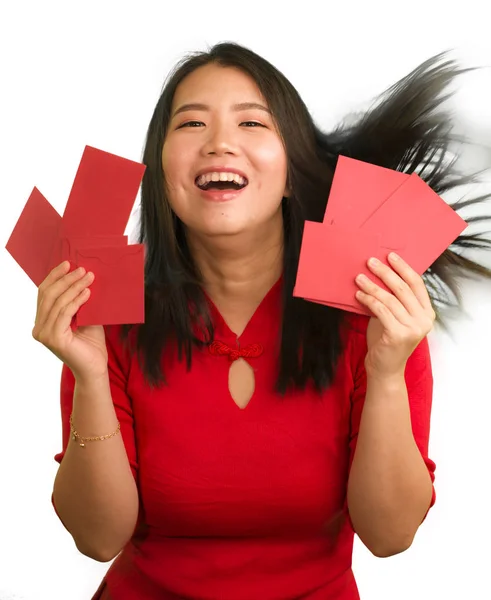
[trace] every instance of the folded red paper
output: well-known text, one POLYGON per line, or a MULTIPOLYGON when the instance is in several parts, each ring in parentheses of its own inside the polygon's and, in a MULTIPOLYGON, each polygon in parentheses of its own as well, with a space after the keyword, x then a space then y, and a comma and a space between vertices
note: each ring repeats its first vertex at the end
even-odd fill
POLYGON ((367 267, 367 261, 373 255, 388 265, 387 258, 390 251, 396 251, 420 276, 467 227, 467 223, 416 174, 409 175, 340 156, 336 169, 323 223, 306 222, 303 237, 294 296, 354 312, 371 315, 370 311, 357 301, 355 294, 359 288, 355 282, 357 273, 364 273, 387 291, 391 291, 367 267))
POLYGON ((77 236, 89 237, 94 236, 123 235, 128 222, 145 169, 144 165, 86 145, 63 215, 62 235, 66 237, 77 236))
MULTIPOLYGON (((363 273, 375 281, 376 278, 367 266, 367 257, 374 256, 386 264, 389 250, 382 248, 379 235, 339 226, 306 221, 295 286, 293 295, 311 301, 362 314, 370 314, 367 308, 356 299, 355 294, 358 287, 355 282, 355 278, 358 273, 363 273)), ((382 282, 378 282, 384 289, 389 290, 382 282)))
POLYGON ((53 245, 58 236, 62 221, 61 217, 35 186, 29 197, 6 245, 7 250, 36 286, 40 285, 50 271, 50 262, 53 245))
POLYGON ((100 248, 88 248, 78 249, 76 253, 76 263, 89 271, 93 272, 95 277, 90 287, 91 295, 89 299, 78 311, 76 321, 78 326, 91 325, 113 325, 131 323, 144 323, 144 247, 140 244, 100 248))
POLYGON ((87 146, 84 151, 62 218, 35 187, 28 200, 7 244, 7 250, 37 286, 43 281, 51 270, 65 260, 69 260, 73 269, 80 264, 96 273, 91 296, 74 320, 78 325, 93 324, 140 323, 144 321, 144 286, 143 246, 127 246, 128 238, 124 234, 145 168, 145 165, 87 146))
POLYGON ((364 223, 379 208, 382 203, 408 179, 410 175, 343 156, 339 156, 335 171, 323 222, 327 224, 335 224, 356 229, 364 223))
POLYGON ((413 173, 406 182, 395 191, 361 227, 361 231, 371 233, 377 233, 382 236, 385 245, 395 248, 399 244, 401 248, 400 256, 421 276, 443 252, 467 227, 467 223, 417 175, 413 173))
POLYGON ((54 267, 67 260, 71 263, 71 270, 78 267, 77 260, 77 250, 89 248, 98 248, 120 246, 126 246, 128 243, 128 236, 113 235, 111 236, 97 236, 89 237, 73 236, 69 238, 65 237, 59 237, 55 242, 51 257, 51 263, 54 267))

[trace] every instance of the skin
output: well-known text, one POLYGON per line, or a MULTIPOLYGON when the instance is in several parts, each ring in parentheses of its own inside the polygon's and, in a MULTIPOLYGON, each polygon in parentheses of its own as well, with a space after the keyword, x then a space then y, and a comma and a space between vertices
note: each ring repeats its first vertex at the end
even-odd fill
POLYGON ((282 198, 287 195, 287 157, 281 138, 263 97, 253 80, 237 69, 209 65, 196 70, 181 83, 176 92, 172 108, 172 117, 162 152, 162 162, 169 200, 174 211, 186 226, 189 243, 195 259, 202 273, 206 289, 233 330, 239 335, 262 298, 282 273, 283 229, 281 207, 282 198), (226 202, 213 202, 205 200, 195 184, 196 175, 201 169, 228 167, 240 170, 246 175, 249 183, 236 199, 226 202), (191 104, 202 104, 208 108, 195 108, 179 112, 184 107, 191 104), (245 103, 264 107, 244 107, 245 103))
POLYGON ((216 243, 225 238, 235 236, 234 244, 241 237, 250 236, 257 227, 270 230, 282 228, 280 207, 282 198, 286 192, 287 162, 286 152, 266 103, 253 81, 238 70, 209 64, 193 72, 177 89, 172 107, 172 117, 163 147, 162 160, 170 202, 174 211, 185 224, 193 243, 198 239, 204 244, 216 243), (216 166, 231 167, 243 172, 249 181, 248 185, 235 200, 221 203, 205 202, 195 183, 196 174, 201 170, 216 166), (202 104, 208 108, 185 108, 194 104, 202 104), (259 106, 248 108, 245 103, 259 106))
POLYGON ((375 277, 371 279, 357 276, 356 282, 360 288, 357 299, 370 309, 374 316, 370 319, 367 332, 368 351, 365 360, 367 387, 355 454, 348 482, 348 507, 355 530, 367 547, 378 557, 388 557, 408 549, 430 505, 432 490, 431 478, 413 436, 407 390, 404 375, 407 361, 416 347, 433 328, 435 317, 423 279, 396 254, 389 257, 391 268, 379 262, 367 263, 375 277), (376 282, 378 276, 393 293, 386 292, 376 282))
MULTIPOLYGON (((282 198, 287 195, 287 154, 264 100, 253 80, 239 70, 209 65, 190 74, 178 87, 172 109, 173 117, 162 149, 162 163, 170 205, 185 225, 190 247, 204 281, 204 286, 233 331, 240 335, 260 301, 281 275, 283 250, 282 198), (221 166, 239 169, 249 179, 246 189, 228 202, 210 202, 194 184, 197 171, 221 166), (207 106, 180 111, 192 102, 207 106), (245 103, 261 105, 265 108, 236 106, 245 103)), ((408 548, 428 507, 432 491, 429 475, 412 435, 404 368, 414 348, 429 332, 435 319, 423 281, 401 258, 386 266, 373 266, 374 279, 380 277, 394 294, 389 294, 374 282, 357 281, 363 294, 357 298, 374 313, 367 331, 367 390, 354 460, 348 483, 348 508, 356 531, 367 547, 377 556, 390 556, 408 548)), ((111 561, 132 536, 138 512, 138 494, 120 435, 99 443, 90 443, 82 450, 71 438, 55 481, 54 500, 60 516, 81 552, 99 561, 111 561)), ((34 337, 71 368, 76 380, 73 408, 74 425, 81 436, 102 435, 115 430, 117 420, 110 392, 103 327, 81 327, 73 332, 70 322, 82 304, 88 301, 94 276, 82 268, 69 274, 69 263, 64 263, 53 270, 39 288, 34 337)), ((238 368, 235 378, 247 377, 238 368)))

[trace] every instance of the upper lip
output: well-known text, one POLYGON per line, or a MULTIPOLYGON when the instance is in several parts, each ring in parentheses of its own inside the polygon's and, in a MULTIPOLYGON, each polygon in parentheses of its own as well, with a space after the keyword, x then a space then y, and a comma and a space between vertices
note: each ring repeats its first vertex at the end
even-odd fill
POLYGON ((212 167, 207 167, 200 170, 196 175, 196 179, 202 175, 209 173, 216 172, 227 172, 234 173, 239 175, 248 181, 248 178, 246 174, 240 170, 233 167, 219 166, 210 166, 212 167))

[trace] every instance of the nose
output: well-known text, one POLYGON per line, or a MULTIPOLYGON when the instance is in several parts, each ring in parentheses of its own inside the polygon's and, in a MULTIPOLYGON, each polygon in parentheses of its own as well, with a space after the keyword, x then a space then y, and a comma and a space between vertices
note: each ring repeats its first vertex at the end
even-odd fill
POLYGON ((232 155, 237 153, 238 151, 235 133, 226 125, 218 125, 218 124, 209 129, 207 137, 202 149, 204 155, 213 155, 220 156, 230 154, 232 155))

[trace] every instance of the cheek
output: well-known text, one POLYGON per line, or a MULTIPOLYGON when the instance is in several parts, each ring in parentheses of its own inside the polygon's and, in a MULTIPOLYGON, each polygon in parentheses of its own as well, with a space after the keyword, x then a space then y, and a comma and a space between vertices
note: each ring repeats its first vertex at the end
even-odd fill
POLYGON ((174 190, 179 186, 178 176, 180 171, 179 164, 178 160, 171 156, 163 156, 162 166, 164 174, 165 184, 169 193, 174 190))
POLYGON ((286 182, 287 168, 287 161, 286 154, 282 145, 279 143, 277 144, 268 144, 258 147, 256 157, 258 168, 265 173, 271 174, 274 178, 268 179, 269 182, 275 186, 284 186, 286 182))
POLYGON ((181 187, 186 184, 186 179, 183 175, 189 172, 189 160, 187 156, 185 148, 180 148, 176 143, 165 143, 162 152, 162 167, 165 175, 165 179, 168 187, 172 189, 181 187))
POLYGON ((167 144, 164 144, 163 151, 162 149, 161 163, 165 178, 166 184, 170 187, 174 187, 174 176, 177 172, 177 165, 175 165, 175 153, 173 153, 167 144))

